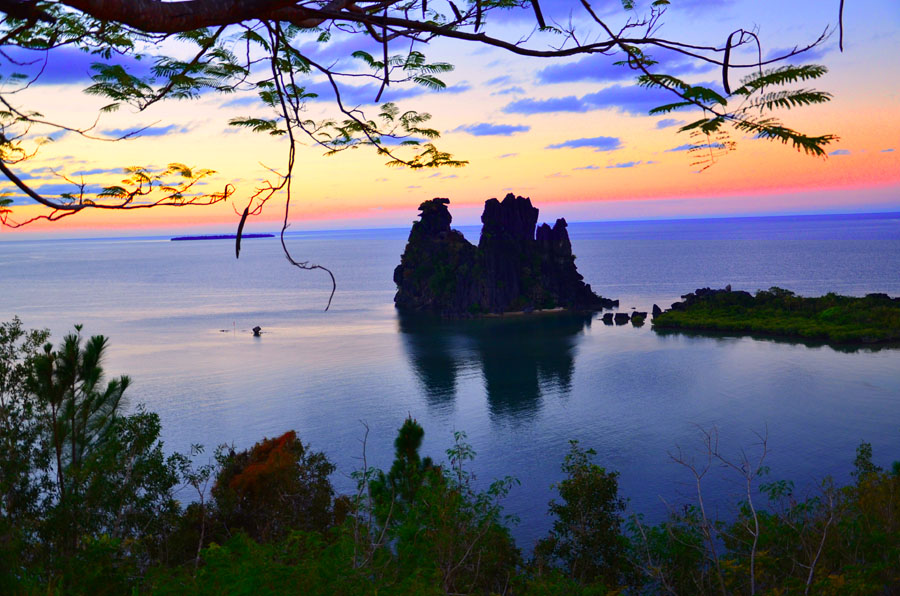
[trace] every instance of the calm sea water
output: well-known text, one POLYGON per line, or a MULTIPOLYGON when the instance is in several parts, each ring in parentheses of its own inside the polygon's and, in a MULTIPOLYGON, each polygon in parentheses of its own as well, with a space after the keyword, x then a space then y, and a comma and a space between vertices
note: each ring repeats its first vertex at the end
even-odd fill
MULTIPOLYGON (((788 478, 811 490, 826 474, 847 482, 856 447, 862 439, 872 442, 877 464, 900 459, 900 349, 848 351, 761 339, 656 333, 648 326, 606 327, 597 317, 541 316, 434 324, 399 319, 394 309, 392 273, 406 240, 407 230, 296 233, 289 238, 294 254, 332 267, 340 285, 330 312, 322 312, 330 285, 325 274, 296 271, 287 264, 275 239, 245 240, 240 260, 235 260, 230 241, 174 242, 159 238, 0 243, 0 319, 19 315, 28 327, 49 327, 57 340, 79 322, 87 333, 110 336, 107 372, 132 376, 131 407, 141 403, 160 414, 167 450, 187 450, 192 443, 246 445, 291 429, 338 464, 335 485, 350 490, 349 473, 360 466, 364 436, 369 464, 389 467, 395 431, 409 414, 426 427, 425 453, 440 457, 452 442, 453 430, 464 430, 478 455, 472 467, 481 485, 508 474, 522 481, 506 502, 507 511, 522 518, 514 533, 525 549, 547 530, 546 505, 570 439, 596 450, 599 464, 620 471, 620 490, 631 509, 659 521, 668 503, 682 503, 692 495, 691 477, 669 457, 677 450, 702 456, 698 430, 717 428, 726 454, 759 453, 757 434, 767 434, 772 478, 788 478), (265 329, 262 338, 250 337, 255 324, 265 329)), ((900 214, 648 222, 571 224, 570 231, 580 271, 597 292, 640 310, 669 303, 700 286, 754 290, 779 285, 803 294, 884 292, 900 296, 900 214)), ((738 480, 715 467, 703 481, 708 497, 725 517, 741 492, 738 480)), ((478 229, 462 228, 476 242, 478 229)))

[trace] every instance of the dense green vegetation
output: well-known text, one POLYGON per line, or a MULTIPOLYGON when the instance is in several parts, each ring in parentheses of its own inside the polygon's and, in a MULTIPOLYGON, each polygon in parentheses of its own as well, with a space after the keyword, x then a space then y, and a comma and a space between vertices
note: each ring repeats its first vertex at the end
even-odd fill
MULTIPOLYGON (((366 465, 354 473, 358 491, 338 496, 328 478, 335 469, 324 454, 310 450, 291 431, 243 450, 220 447, 207 465, 195 466, 191 458, 201 453, 164 455, 158 416, 140 409, 130 415, 123 412, 128 377, 105 381, 101 364, 106 341, 102 336, 83 340, 78 329, 54 349, 44 332, 27 331, 15 320, 0 324, 0 594, 248 594, 529 594, 885 594, 900 591, 900 462, 888 473, 873 464, 871 446, 863 443, 857 452, 853 485, 838 487, 826 479, 812 496, 800 496, 789 481, 758 484, 765 474, 762 462, 730 461, 719 453, 709 434, 707 461, 730 467, 747 486, 747 498, 729 522, 711 518, 701 500, 677 509, 661 524, 649 525, 639 516, 625 517, 625 501, 618 495, 618 476, 595 463, 595 453, 573 441, 562 466, 563 478, 555 487, 559 496, 548 505, 553 527, 530 556, 515 545, 501 501, 518 483, 506 477, 479 491, 467 466, 476 454, 460 432, 442 464, 419 453, 425 431, 412 419, 405 420, 395 441, 395 460, 387 472, 366 465), (196 491, 193 502, 184 508, 175 497, 183 487, 196 491), (758 487, 766 494, 767 504, 758 503, 758 487)), ((685 467, 696 475, 705 473, 685 460, 685 467)))
POLYGON ((900 299, 881 294, 869 294, 862 298, 843 296, 830 293, 820 297, 801 297, 788 290, 774 287, 766 291, 760 289, 755 296, 743 291, 701 289, 681 297, 685 300, 653 318, 653 327, 663 329, 709 330, 734 333, 754 333, 841 344, 900 341, 900 299))

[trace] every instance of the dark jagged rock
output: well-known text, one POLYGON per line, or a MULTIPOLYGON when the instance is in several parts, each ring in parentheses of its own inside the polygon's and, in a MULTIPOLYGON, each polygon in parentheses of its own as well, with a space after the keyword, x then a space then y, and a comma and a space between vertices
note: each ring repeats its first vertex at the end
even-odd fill
POLYGON ((394 280, 398 287, 395 302, 398 309, 433 313, 448 317, 460 317, 561 307, 574 310, 597 310, 618 306, 618 302, 597 296, 576 270, 565 219, 558 219, 553 227, 543 224, 535 230, 539 212, 528 199, 509 194, 501 202, 494 198, 486 201, 482 219, 483 226, 477 248, 468 242, 461 233, 450 228, 452 218, 447 207, 449 199, 437 198, 422 203, 420 221, 414 222, 400 265, 394 270, 394 280))
POLYGON ((602 319, 605 325, 612 325, 613 321, 614 313, 610 312, 608 312, 603 314, 602 319))
POLYGON ((420 204, 420 220, 413 223, 406 248, 401 258, 401 264, 395 269, 393 278, 398 287, 395 302, 397 307, 404 310, 432 312, 444 315, 456 314, 456 306, 464 304, 463 309, 468 308, 469 304, 477 304, 475 300, 481 289, 473 280, 477 265, 480 271, 478 260, 478 249, 466 240, 461 233, 450 228, 452 218, 447 207, 449 199, 437 198, 420 204))
POLYGON ((256 337, 260 337, 261 333, 262 330, 260 326, 255 326, 252 330, 253 336, 256 337))
POLYGON ((621 312, 617 312, 614 316, 614 320, 616 325, 624 325, 629 321, 630 317, 628 313, 621 312))
POLYGON ((661 308, 656 304, 653 304, 652 309, 652 315, 654 318, 661 314, 663 312, 661 308))
POLYGON ((647 316, 647 312, 640 311, 636 311, 631 314, 631 321, 634 326, 638 327, 643 325, 647 316))

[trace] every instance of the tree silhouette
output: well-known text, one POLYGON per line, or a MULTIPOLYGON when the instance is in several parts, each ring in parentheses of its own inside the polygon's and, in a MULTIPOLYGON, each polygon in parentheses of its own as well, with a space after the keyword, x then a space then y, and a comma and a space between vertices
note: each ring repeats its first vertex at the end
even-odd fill
MULTIPOLYGON (((291 147, 302 134, 332 153, 367 144, 388 157, 388 164, 416 168, 463 164, 418 138, 434 139, 438 132, 423 126, 429 117, 385 104, 374 122, 343 102, 341 90, 347 76, 375 79, 380 85, 375 102, 390 84, 413 83, 440 90, 445 84, 436 76, 452 70, 452 64, 427 61, 421 48, 437 37, 496 47, 517 55, 548 58, 601 54, 635 71, 642 85, 670 90, 681 100, 657 109, 657 113, 688 107, 700 108, 706 118, 682 129, 711 135, 729 122, 740 130, 791 143, 818 156, 833 136, 806 136, 771 120, 751 117, 752 110, 792 107, 827 101, 828 94, 810 91, 765 95, 771 86, 818 78, 825 71, 820 67, 769 67, 821 43, 831 31, 826 31, 813 42, 769 59, 741 62, 732 59, 738 47, 761 44, 753 30, 736 29, 721 45, 703 45, 656 36, 670 1, 651 1, 644 16, 636 12, 617 28, 586 1, 568 3, 574 17, 568 25, 545 19, 538 0, 471 0, 463 6, 415 0, 250 1, 186 0, 171 3, 158 0, 70 0, 50 3, 37 0, 1 0, 0 9, 5 15, 0 26, 0 48, 51 51, 67 46, 82 49, 95 55, 93 82, 85 92, 112 100, 103 110, 112 111, 126 103, 141 111, 162 100, 195 98, 205 91, 257 90, 261 103, 272 108, 275 118, 241 118, 232 123, 265 133, 289 136, 291 147), (729 109, 727 98, 706 87, 689 85, 658 70, 654 52, 670 51, 721 68, 724 89, 741 104, 729 109), (351 54, 360 68, 340 70, 298 46, 312 34, 325 49, 336 32, 364 35, 382 46, 381 57, 360 50, 351 54), (323 75, 333 88, 343 120, 310 121, 301 114, 306 101, 314 96, 305 87, 311 75, 323 75), (493 31, 527 10, 536 33, 553 33, 557 42, 547 46, 545 37, 508 40, 493 31), (113 59, 117 55, 142 55, 154 58, 151 76, 138 76, 113 59), (752 69, 757 73, 733 91, 729 84, 729 71, 752 69), (172 39, 195 47, 192 59, 170 57, 172 39), (406 139, 411 154, 385 144, 387 137, 406 139), (251 69, 264 66, 270 72, 260 80, 251 82, 251 69)), ((25 195, 53 210, 44 219, 56 219, 87 209, 130 209, 164 205, 208 204, 233 197, 233 187, 198 198, 184 196, 190 185, 210 173, 175 164, 164 173, 187 179, 181 186, 165 184, 146 169, 134 168, 129 185, 109 188, 88 199, 83 190, 51 198, 38 194, 13 171, 14 164, 33 155, 24 148, 23 134, 31 125, 55 123, 15 105, 11 89, 0 94, 3 107, 0 169, 25 195)), ((291 164, 276 183, 250 198, 250 213, 290 182, 291 164)), ((91 137, 91 130, 54 125, 64 130, 91 137)), ((624 10, 636 11, 634 0, 621 0, 624 10)), ((8 55, 6 69, 25 65, 8 55)), ((8 83, 23 77, 5 72, 8 83)), ((16 226, 7 215, 3 223, 16 226)), ((136 130, 119 138, 141 134, 136 130)))
MULTIPOLYGON (((289 223, 297 144, 302 140, 320 146, 328 155, 367 146, 386 158, 389 166, 414 168, 457 167, 467 163, 437 148, 438 131, 427 126, 430 115, 383 103, 372 118, 345 98, 346 82, 374 81, 374 101, 379 103, 386 88, 406 84, 440 90, 446 86, 438 76, 453 69, 450 63, 428 60, 422 50, 436 38, 501 49, 514 55, 551 59, 595 55, 598 67, 612 62, 632 71, 643 87, 665 89, 673 94, 673 101, 652 113, 696 108, 703 116, 679 129, 690 134, 697 165, 707 167, 736 145, 728 131, 781 142, 816 156, 825 156, 824 147, 837 138, 830 134, 809 135, 786 126, 771 112, 829 101, 830 94, 812 89, 783 89, 787 85, 817 79, 825 73, 825 67, 778 65, 822 43, 834 29, 829 28, 812 41, 764 60, 761 41, 755 29, 737 29, 718 44, 665 38, 659 34, 665 13, 678 1, 648 0, 642 8, 633 0, 620 0, 626 18, 602 16, 588 0, 556 2, 547 17, 538 0, 468 0, 440 2, 424 0, 187 0, 172 2, 158 0, 0 0, 0 51, 4 86, 0 92, 0 172, 29 200, 47 208, 38 215, 19 219, 10 199, 0 197, 0 224, 14 228, 39 220, 57 220, 88 210, 128 210, 170 206, 208 205, 231 201, 241 221, 261 213, 266 202, 283 193, 285 201, 281 243, 290 263, 305 270, 322 267, 292 257, 283 239, 289 223), (97 123, 80 129, 19 105, 15 94, 33 84, 43 71, 30 78, 17 72, 29 64, 46 65, 46 54, 67 47, 89 52, 94 58, 92 83, 84 92, 110 100, 97 118, 126 104, 139 112, 163 100, 190 99, 209 92, 255 91, 269 115, 233 119, 229 124, 286 139, 287 163, 256 190, 246 191, 229 184, 214 192, 199 192, 197 183, 213 172, 177 163, 161 168, 130 166, 122 183, 93 192, 73 180, 71 191, 48 197, 31 187, 18 166, 40 150, 32 129, 53 128, 90 139, 113 141, 141 135, 140 129, 112 137, 95 132, 97 123), (666 73, 660 57, 667 53, 720 69, 725 95, 707 86, 690 84, 666 73), (314 121, 306 115, 307 102, 316 96, 310 85, 314 76, 333 91, 337 117, 314 121), (364 38, 379 47, 379 52, 356 51, 336 62, 323 57, 339 36, 364 38), (143 75, 122 64, 121 56, 143 58, 154 65, 143 75), (737 88, 731 89, 730 78, 733 72, 750 73, 737 88), (756 59, 737 59, 738 51, 751 50, 756 59), (569 14, 567 22, 555 19, 554 14, 569 14)), ((835 12, 841 28, 842 1, 835 12)))
MULTIPOLYGON (((64 501, 79 489, 80 471, 88 455, 109 438, 116 417, 120 412, 125 391, 130 383, 127 375, 110 381, 103 387, 104 376, 101 359, 108 340, 103 336, 92 336, 83 347, 81 333, 72 333, 65 336, 59 350, 54 351, 52 344, 45 344, 43 353, 35 359, 33 375, 30 380, 30 389, 42 403, 49 417, 50 440, 56 459, 56 474, 60 500, 64 501)), ((76 331, 80 332, 80 326, 76 326, 76 331)))
MULTIPOLYGON (((75 332, 66 336, 56 349, 49 343, 30 359, 25 393, 34 402, 33 416, 41 435, 42 459, 30 472, 28 479, 40 493, 40 519, 36 529, 42 549, 78 567, 76 554, 103 547, 96 539, 128 543, 132 553, 147 553, 161 547, 158 541, 167 535, 180 508, 173 496, 173 490, 178 481, 178 456, 165 457, 159 440, 160 424, 159 417, 138 407, 136 412, 126 416, 124 394, 130 383, 126 375, 107 381, 101 364, 108 339, 98 335, 83 341, 80 325, 75 332)), ((43 555, 24 552, 23 558, 43 555)))

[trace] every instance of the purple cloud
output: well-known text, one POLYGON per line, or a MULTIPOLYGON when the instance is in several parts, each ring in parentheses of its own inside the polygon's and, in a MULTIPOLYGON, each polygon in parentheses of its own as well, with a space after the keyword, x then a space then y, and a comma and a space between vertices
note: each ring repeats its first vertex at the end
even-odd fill
POLYGON ((584 112, 600 109, 615 109, 623 113, 644 115, 650 110, 658 106, 677 101, 677 96, 668 91, 660 89, 647 89, 636 86, 626 86, 615 85, 581 97, 571 96, 541 100, 527 98, 511 102, 503 108, 504 113, 529 114, 560 112, 584 112))
POLYGON ((608 169, 629 168, 634 167, 643 163, 640 161, 632 161, 628 162, 624 162, 611 165, 605 167, 608 169))
POLYGON ((502 75, 489 80, 484 84, 491 86, 501 85, 509 82, 512 78, 508 75, 502 75))
POLYGON ((636 86, 624 86, 614 85, 600 91, 583 96, 582 100, 590 105, 595 109, 614 108, 624 113, 644 115, 652 109, 658 106, 678 101, 678 97, 670 91, 659 89, 648 89, 636 86))
POLYGON ((580 99, 574 96, 568 96, 559 98, 552 98, 544 100, 539 100, 530 98, 514 101, 509 104, 501 110, 506 113, 531 114, 559 112, 585 112, 592 109, 580 99))
POLYGON ((231 99, 221 104, 220 107, 239 107, 257 105, 260 101, 259 97, 254 95, 255 96, 244 96, 231 99))
MULTIPOLYGON (((796 63, 799 62, 808 62, 822 59, 827 53, 833 49, 833 46, 819 45, 790 58, 788 61, 796 63)), ((789 54, 798 48, 774 48, 765 54, 764 60, 769 60, 789 54)))
POLYGON ((123 174, 124 170, 120 167, 116 168, 96 168, 77 172, 72 176, 82 176, 102 174, 123 174))
POLYGON ((53 171, 48 167, 41 167, 25 172, 19 172, 18 177, 23 180, 39 180, 52 179, 53 171))
POLYGON ((849 150, 843 149, 839 149, 830 152, 829 155, 835 156, 839 156, 848 155, 851 153, 849 150))
POLYGON ((493 93, 491 94, 498 96, 514 94, 524 94, 525 90, 521 87, 517 86, 513 86, 493 93))
POLYGON ((666 118, 661 120, 656 123, 656 128, 661 129, 670 127, 674 126, 678 126, 686 124, 686 121, 669 118, 666 118))
MULTIPOLYGON (((76 194, 80 192, 80 188, 78 185, 69 183, 57 183, 53 184, 46 184, 33 188, 37 193, 43 195, 58 195, 66 193, 76 194)), ((101 191, 102 187, 95 185, 86 185, 84 191, 85 194, 95 194, 101 191)))
POLYGON ((107 60, 71 47, 62 47, 48 51, 26 50, 19 48, 6 48, 0 56, 0 69, 5 73, 22 73, 30 78, 39 75, 35 84, 88 84, 92 83, 91 76, 96 73, 91 69, 91 64, 100 63, 123 66, 130 74, 140 77, 149 77, 151 65, 149 60, 140 61, 131 56, 116 55, 107 60))
POLYGON ((185 133, 190 131, 187 127, 180 127, 177 125, 173 124, 168 126, 158 127, 150 127, 143 129, 138 128, 122 129, 108 129, 101 131, 103 135, 110 137, 122 137, 131 133, 133 138, 163 136, 170 134, 185 133))
POLYGON ((381 144, 385 146, 402 146, 406 142, 414 141, 420 144, 428 143, 427 139, 411 137, 399 138, 387 136, 380 137, 381 144))
POLYGON ((522 125, 509 125, 501 124, 497 125, 488 123, 481 123, 464 126, 461 126, 455 129, 454 132, 466 132, 474 136, 509 136, 518 132, 526 132, 530 130, 530 126, 522 125))
POLYGON ((708 148, 721 149, 725 148, 725 145, 718 143, 712 143, 708 145, 703 144, 699 145, 696 145, 688 143, 666 150, 666 152, 675 152, 688 151, 692 149, 699 148, 708 148))
POLYGON ((893 152, 896 150, 893 148, 888 148, 880 151, 880 152, 884 153, 888 153, 893 152))
POLYGON ((548 145, 546 149, 575 148, 582 148, 589 147, 598 152, 607 151, 614 151, 622 148, 621 139, 614 137, 597 136, 599 137, 574 139, 555 144, 548 145))
MULTIPOLYGON (((380 88, 379 84, 371 83, 363 85, 339 85, 342 103, 346 106, 353 106, 369 104, 374 104, 380 88)), ((409 84, 401 86, 388 86, 377 103, 396 102, 434 92, 424 87, 409 84)), ((322 80, 305 85, 306 92, 317 94, 308 100, 314 102, 333 102, 335 98, 334 90, 330 83, 322 80)), ((465 92, 471 88, 467 83, 460 83, 439 92, 453 94, 465 92)))
POLYGON ((596 170, 600 169, 600 167, 595 165, 590 165, 586 166, 573 168, 573 170, 596 170))
MULTIPOLYGON (((589 81, 594 82, 631 81, 643 72, 621 65, 614 65, 621 58, 596 55, 585 57, 578 61, 565 64, 554 64, 537 72, 537 82, 541 84, 551 84, 589 81)), ((651 67, 652 71, 679 77, 684 75, 709 72, 711 67, 708 63, 700 62, 670 50, 658 49, 650 53, 651 58, 659 62, 651 67)))
POLYGON ((364 67, 366 72, 371 71, 363 62, 352 57, 351 54, 356 51, 364 51, 373 56, 377 61, 383 50, 382 46, 369 37, 352 35, 334 36, 327 42, 308 41, 300 46, 299 51, 303 54, 324 67, 338 66, 345 68, 352 65, 364 67))

